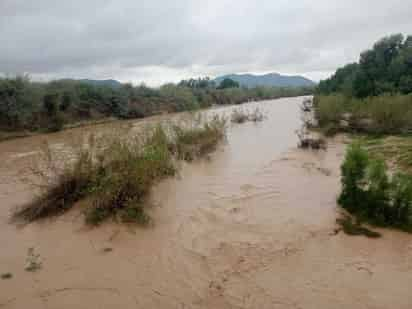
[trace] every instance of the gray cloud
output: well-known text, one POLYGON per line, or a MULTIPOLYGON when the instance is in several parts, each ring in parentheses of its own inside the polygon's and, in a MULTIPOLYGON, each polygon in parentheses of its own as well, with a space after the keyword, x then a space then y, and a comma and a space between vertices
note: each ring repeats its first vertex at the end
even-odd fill
POLYGON ((67 77, 114 78, 121 80, 137 82, 146 81, 151 84, 173 81, 192 76, 201 76, 235 72, 265 72, 298 73, 317 79, 326 76, 342 64, 357 60, 359 53, 370 46, 382 36, 399 32, 408 33, 412 28, 411 10, 412 0, 373 1, 301 0, 294 1, 286 0, 235 1, 225 0, 194 1, 186 0, 117 0, 81 0, 62 1, 48 0, 37 1, 15 0, 0 0, 0 72, 13 74, 26 72, 39 79, 67 77))

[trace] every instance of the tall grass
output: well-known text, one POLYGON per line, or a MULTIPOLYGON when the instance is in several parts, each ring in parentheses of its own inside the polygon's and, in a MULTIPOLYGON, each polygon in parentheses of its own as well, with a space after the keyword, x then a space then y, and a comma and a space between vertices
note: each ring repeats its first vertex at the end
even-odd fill
POLYGON ((46 170, 38 171, 46 180, 44 190, 40 196, 21 208, 14 214, 14 218, 28 222, 54 215, 60 214, 70 209, 80 200, 85 198, 89 200, 85 212, 86 223, 95 225, 110 217, 114 217, 123 222, 147 223, 150 219, 146 212, 145 207, 151 188, 163 178, 173 176, 177 170, 177 160, 193 160, 214 150, 225 135, 225 119, 216 116, 212 119, 201 124, 195 122, 190 126, 174 125, 172 129, 159 125, 154 129, 149 131, 144 131, 142 135, 128 139, 114 139, 107 136, 103 136, 97 139, 91 138, 86 146, 81 146, 76 152, 72 161, 60 168, 55 167, 61 162, 49 150, 45 150, 46 170))
POLYGON ((262 112, 259 108, 257 108, 252 112, 244 111, 246 110, 239 108, 237 108, 232 111, 231 118, 231 122, 241 124, 247 122, 260 122, 264 120, 265 118, 264 114, 262 112))
POLYGON ((219 141, 225 137, 226 127, 226 119, 215 115, 212 120, 206 122, 201 125, 190 125, 185 127, 179 126, 173 126, 174 143, 171 144, 171 149, 176 155, 178 159, 182 160, 191 161, 199 157, 206 155, 211 152, 214 151, 219 141))
POLYGON ((379 96, 362 99, 350 98, 336 93, 336 95, 318 96, 315 99, 315 115, 318 121, 320 127, 327 130, 331 128, 343 131, 362 132, 378 134, 390 134, 407 133, 412 131, 412 95, 392 95, 386 94, 379 96))
POLYGON ((335 95, 333 96, 317 96, 314 98, 315 114, 317 120, 320 126, 323 127, 327 125, 339 125, 340 121, 345 110, 345 106, 346 102, 344 95, 335 95))

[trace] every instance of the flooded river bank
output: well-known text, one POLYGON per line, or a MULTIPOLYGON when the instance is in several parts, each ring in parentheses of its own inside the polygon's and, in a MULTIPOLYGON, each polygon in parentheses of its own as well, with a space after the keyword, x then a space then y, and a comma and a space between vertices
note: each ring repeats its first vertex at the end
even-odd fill
MULTIPOLYGON (((339 167, 346 149, 342 139, 331 140, 327 151, 307 152, 296 149, 297 140, 295 132, 300 126, 300 105, 302 97, 246 104, 241 107, 253 110, 257 105, 268 115, 264 122, 229 126, 227 143, 221 147, 208 159, 184 165, 178 177, 164 181, 153 189, 150 211, 155 224, 147 229, 108 223, 93 229, 85 227, 81 212, 81 206, 58 218, 19 227, 9 223, 10 214, 13 209, 33 197, 34 191, 21 181, 28 165, 46 139, 52 147, 63 148, 68 139, 90 132, 112 131, 117 126, 136 128, 147 123, 168 119, 162 117, 139 121, 130 121, 75 129, 54 134, 9 141, 0 144, 0 273, 11 273, 13 278, 0 281, 0 308, 282 308, 411 308, 412 260, 412 235, 383 229, 383 238, 374 240, 335 233, 337 213, 336 198, 340 188, 339 167), (24 271, 29 248, 39 255, 42 266, 35 272, 24 271)), ((224 107, 210 112, 229 115, 233 107, 224 107)))

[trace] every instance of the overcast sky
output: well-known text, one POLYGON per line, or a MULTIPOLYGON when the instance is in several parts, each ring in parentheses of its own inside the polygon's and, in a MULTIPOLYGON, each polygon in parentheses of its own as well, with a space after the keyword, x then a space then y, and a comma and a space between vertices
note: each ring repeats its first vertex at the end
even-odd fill
POLYGON ((412 0, 235 0, 191 0, 72 0, 68 1, 46 0, 0 0, 0 74, 28 73, 35 79, 49 79, 65 77, 106 79, 113 78, 121 81, 154 85, 189 77, 214 76, 227 73, 250 72, 258 73, 277 72, 285 74, 301 74, 315 80, 326 77, 343 64, 358 60, 359 53, 370 46, 380 37, 394 33, 412 34, 412 0))

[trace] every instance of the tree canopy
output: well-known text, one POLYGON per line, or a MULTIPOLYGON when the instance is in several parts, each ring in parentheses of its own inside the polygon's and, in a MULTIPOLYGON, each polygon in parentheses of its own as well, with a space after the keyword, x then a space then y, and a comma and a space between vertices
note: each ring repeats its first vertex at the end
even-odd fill
POLYGON ((370 96, 376 96, 385 93, 398 93, 407 94, 412 92, 412 36, 405 37, 401 34, 395 34, 384 38, 374 44, 372 49, 364 51, 361 55, 358 63, 349 64, 337 70, 333 76, 319 83, 318 92, 322 94, 342 93, 348 96, 363 98, 370 96))
POLYGON ((61 129, 65 124, 92 119, 98 119, 106 117, 127 118, 138 118, 166 112, 173 112, 196 109, 200 107, 208 107, 214 104, 237 104, 254 99, 269 99, 287 96, 307 95, 313 93, 313 88, 298 88, 294 89, 265 87, 259 87, 247 89, 242 88, 234 81, 225 81, 220 89, 216 88, 215 82, 208 78, 204 78, 184 80, 177 84, 167 84, 157 88, 150 88, 143 84, 137 85, 116 83, 116 87, 112 87, 113 82, 95 82, 91 80, 74 80, 66 79, 53 81, 46 83, 32 82, 27 76, 11 78, 0 78, 0 130, 14 131, 19 130, 34 130, 43 129, 54 131, 61 129))
POLYGON ((219 83, 218 89, 238 88, 240 87, 239 83, 235 81, 234 80, 229 78, 224 78, 220 84, 219 83))

